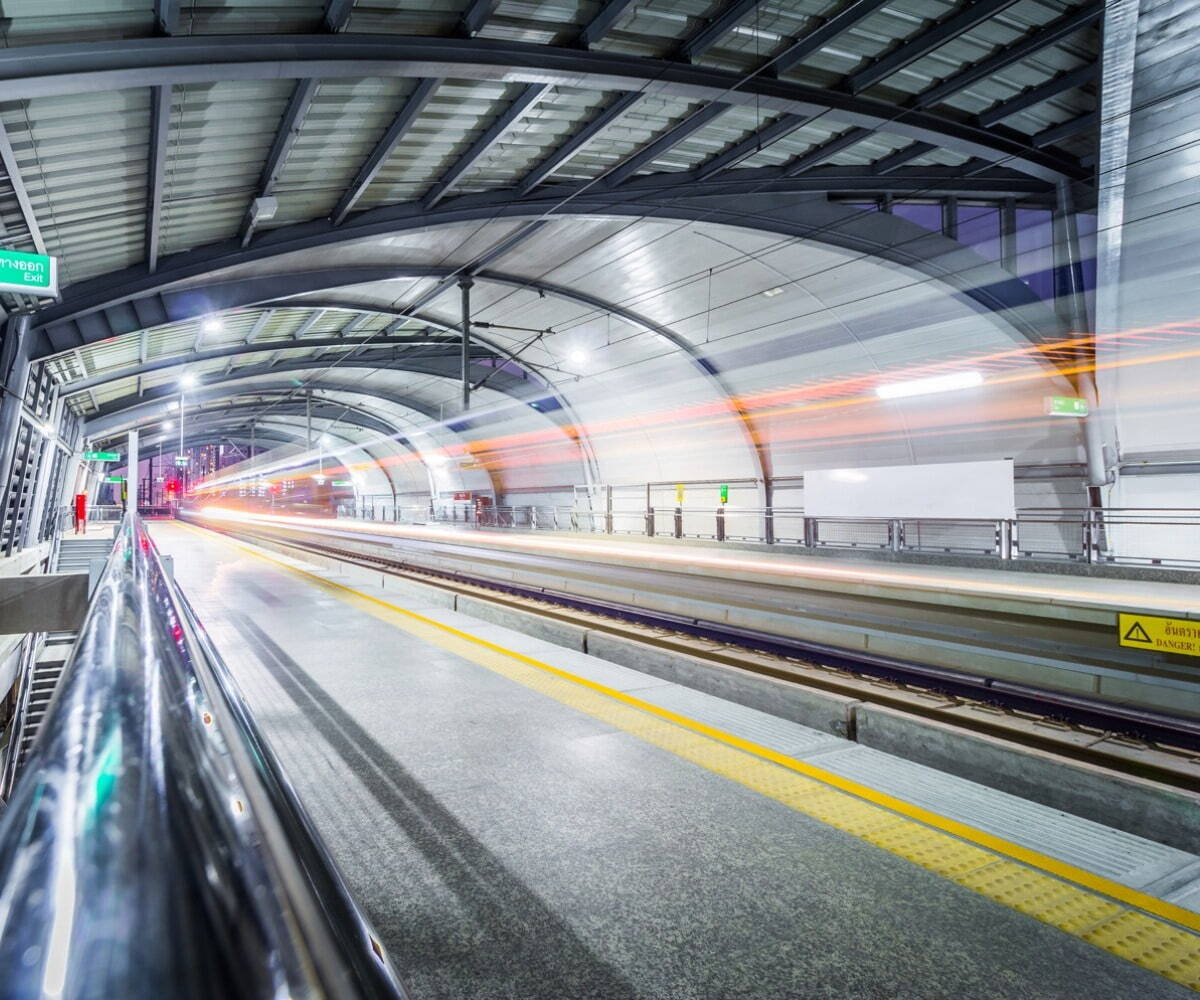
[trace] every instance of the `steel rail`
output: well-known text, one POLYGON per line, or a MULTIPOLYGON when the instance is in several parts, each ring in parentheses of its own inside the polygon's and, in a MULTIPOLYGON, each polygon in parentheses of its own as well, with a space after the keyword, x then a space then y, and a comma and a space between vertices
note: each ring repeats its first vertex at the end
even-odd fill
POLYGON ((139 518, 125 518, 51 705, 0 822, 0 884, 5 902, 0 917, 0 965, 5 971, 4 996, 13 1000, 51 996, 263 1000, 276 997, 404 999, 405 993, 380 943, 359 911, 208 637, 162 563, 139 518))
MULTIPOLYGON (((443 581, 439 585, 488 591, 522 601, 521 609, 548 615, 544 609, 530 608, 527 602, 547 604, 695 639, 717 641, 734 649, 749 650, 863 677, 1065 722, 1069 724, 1192 751, 1200 749, 1200 721, 1028 684, 1022 684, 963 671, 859 651, 661 611, 651 611, 633 604, 576 595, 566 591, 514 583, 443 568, 431 568, 389 555, 368 554, 332 544, 298 540, 290 529, 218 523, 197 519, 199 526, 234 537, 260 538, 415 579, 443 581)), ((1184 778, 1169 769, 1109 756, 1047 736, 1043 739, 1029 738, 1027 743, 1062 755, 1186 788, 1194 788, 1194 778, 1184 778)), ((866 698, 861 689, 836 680, 815 681, 807 675, 801 682, 787 666, 778 669, 691 646, 686 654, 787 681, 866 698)), ((933 708, 919 709, 908 699, 890 701, 876 693, 868 698, 961 728, 975 728, 1012 741, 1010 730, 978 721, 968 727, 960 716, 949 717, 933 708)), ((638 634, 637 641, 663 645, 663 641, 638 634)))

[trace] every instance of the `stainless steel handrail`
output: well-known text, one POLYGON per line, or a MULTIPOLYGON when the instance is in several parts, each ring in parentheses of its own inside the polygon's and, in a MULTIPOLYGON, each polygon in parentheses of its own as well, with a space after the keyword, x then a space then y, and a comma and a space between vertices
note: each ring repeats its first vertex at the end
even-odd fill
POLYGON ((211 643, 166 571, 138 517, 125 518, 52 705, 0 823, 0 955, 5 997, 239 998, 332 997, 404 998, 404 992, 378 939, 360 914, 211 643))

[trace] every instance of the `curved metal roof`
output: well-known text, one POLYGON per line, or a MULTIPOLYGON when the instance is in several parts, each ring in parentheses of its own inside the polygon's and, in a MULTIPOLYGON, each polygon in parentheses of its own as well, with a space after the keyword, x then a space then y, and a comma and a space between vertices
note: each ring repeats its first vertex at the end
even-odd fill
MULTIPOLYGON (((943 244, 901 239, 836 207, 840 198, 1048 205, 1057 183, 1073 185, 1077 203, 1086 203, 1094 177, 1099 4, 1048 0, 788 0, 548 2, 337 0, 266 4, 258 0, 65 0, 14 6, 0 26, 0 243, 60 257, 63 299, 38 311, 42 348, 77 413, 94 417, 141 405, 178 376, 177 363, 218 384, 241 371, 295 372, 302 382, 345 358, 378 359, 391 350, 416 408, 442 405, 454 390, 420 364, 451 349, 456 277, 474 275, 478 307, 516 326, 577 328, 596 319, 671 350, 690 350, 695 337, 677 335, 646 281, 628 304, 619 289, 578 268, 541 278, 574 256, 604 266, 593 250, 604 243, 638 257, 657 280, 674 269, 666 253, 686 255, 691 275, 724 267, 728 249, 700 234, 687 247, 658 236, 627 237, 639 220, 680 219, 756 229, 873 254, 933 274, 1021 325, 1032 302, 1002 276, 983 280, 943 244), (393 273, 358 282, 350 272, 368 262, 393 273), (342 277, 311 278, 316 260, 342 277), (206 331, 205 316, 228 309, 219 327, 206 331)), ((528 402, 574 377, 561 354, 541 341, 489 386, 528 402)), ((481 331, 476 364, 501 366, 527 339, 515 331, 481 331)))

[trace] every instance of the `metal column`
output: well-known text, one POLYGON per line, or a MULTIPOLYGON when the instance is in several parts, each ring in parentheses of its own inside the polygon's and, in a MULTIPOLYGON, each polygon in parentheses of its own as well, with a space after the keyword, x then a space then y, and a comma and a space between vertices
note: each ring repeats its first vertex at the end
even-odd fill
POLYGON ((32 342, 29 314, 9 316, 5 326, 3 342, 0 346, 0 390, 3 394, 0 404, 0 517, 8 508, 12 485, 13 462, 18 432, 22 418, 23 401, 29 374, 32 342))
POLYGON ((470 401, 470 337, 471 331, 470 290, 475 282, 469 277, 464 277, 459 280, 462 305, 461 332, 461 360, 462 404, 464 412, 469 409, 470 401))
MULTIPOLYGON (((1083 284, 1082 267, 1077 227, 1069 182, 1060 181, 1057 187, 1057 201, 1055 215, 1055 258, 1056 294, 1060 307, 1060 313, 1069 325, 1072 336, 1089 335, 1094 332, 1087 313, 1083 284)), ((1083 419, 1083 435, 1089 488, 1097 488, 1111 482, 1105 459, 1099 417, 1099 402, 1094 373, 1090 371, 1076 373, 1074 380, 1078 394, 1088 402, 1088 416, 1083 419)), ((1093 507, 1098 505, 1092 497, 1093 507)))
POLYGON ((135 511, 137 505, 139 481, 139 468, 140 462, 138 429, 132 429, 128 432, 127 445, 127 473, 125 486, 129 504, 135 511))

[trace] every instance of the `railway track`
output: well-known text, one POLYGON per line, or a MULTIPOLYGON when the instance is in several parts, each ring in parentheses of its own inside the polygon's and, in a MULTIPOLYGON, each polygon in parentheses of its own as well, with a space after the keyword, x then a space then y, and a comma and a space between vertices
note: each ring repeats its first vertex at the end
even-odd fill
POLYGON ((200 521, 201 526, 233 537, 270 542, 455 593, 485 599, 502 607, 607 634, 701 661, 897 710, 949 726, 1098 767, 1193 792, 1200 790, 1200 722, 1068 693, 814 643, 535 586, 494 580, 464 572, 413 565, 391 548, 367 552, 331 542, 328 533, 300 539, 295 530, 200 521))

